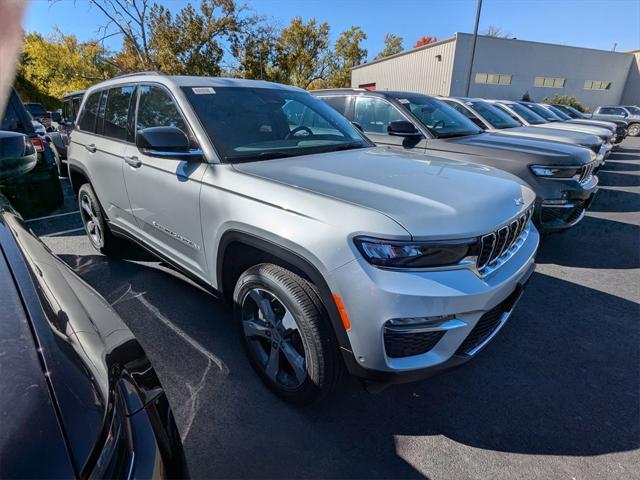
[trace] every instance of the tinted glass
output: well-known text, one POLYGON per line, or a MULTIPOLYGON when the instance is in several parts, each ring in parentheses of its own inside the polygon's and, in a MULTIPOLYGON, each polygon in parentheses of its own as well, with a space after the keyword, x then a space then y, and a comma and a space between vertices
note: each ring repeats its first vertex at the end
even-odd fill
POLYGON ((123 87, 113 88, 109 90, 106 103, 104 118, 104 127, 103 134, 114 139, 127 140, 127 133, 129 106, 134 90, 134 86, 125 86, 123 87))
POLYGON ((521 124, 513 119, 501 110, 489 103, 481 101, 472 101, 474 102, 469 102, 472 108, 495 128, 500 129, 519 127, 521 124))
POLYGON ((188 135, 189 131, 178 109, 169 93, 163 88, 156 86, 141 86, 139 89, 139 99, 136 126, 137 130, 153 127, 168 126, 172 126, 178 128, 188 135))
POLYGON ((82 130, 89 132, 94 132, 95 128, 98 110, 98 105, 100 98, 101 91, 91 93, 86 102, 82 111, 80 121, 79 119, 78 127, 82 130))
POLYGON ((16 111, 11 101, 9 101, 6 109, 0 126, 0 130, 6 130, 18 132, 24 132, 24 127, 17 112, 16 111))
POLYGON ((323 101, 333 108, 339 113, 343 115, 345 114, 348 97, 346 96, 331 96, 329 97, 319 97, 323 101))
POLYGON ((544 119, 552 122, 560 120, 560 118, 556 116, 551 112, 545 108, 541 106, 534 104, 521 104, 526 108, 532 111, 544 119))
POLYGON ((222 87, 182 87, 185 93, 219 154, 227 161, 248 161, 309 154, 371 146, 347 120, 322 101, 305 92, 285 89, 222 87))
POLYGON ((431 133, 437 138, 444 138, 470 135, 475 134, 482 133, 482 130, 473 122, 456 110, 442 101, 421 95, 410 95, 397 99, 405 108, 412 112, 431 133))
POLYGON ((558 108, 553 106, 547 106, 547 108, 553 112, 556 116, 563 120, 567 120, 571 119, 571 117, 558 108))
POLYGON ((464 106, 456 102, 444 100, 442 101, 466 117, 479 127, 485 130, 486 126, 482 121, 482 120, 464 106))
POLYGON ((533 111, 518 103, 510 103, 506 105, 523 118, 529 123, 534 125, 547 123, 545 119, 533 111))
POLYGON ((635 106, 627 106, 626 108, 631 114, 636 115, 640 115, 640 108, 639 108, 635 106))
POLYGON ((355 106, 354 121, 361 126, 364 132, 368 133, 387 134, 387 128, 392 121, 407 120, 391 103, 381 98, 367 97, 357 97, 355 106))
POLYGON ((29 112, 33 115, 35 115, 39 116, 44 115, 48 113, 46 109, 40 104, 34 103, 26 103, 25 106, 29 112))

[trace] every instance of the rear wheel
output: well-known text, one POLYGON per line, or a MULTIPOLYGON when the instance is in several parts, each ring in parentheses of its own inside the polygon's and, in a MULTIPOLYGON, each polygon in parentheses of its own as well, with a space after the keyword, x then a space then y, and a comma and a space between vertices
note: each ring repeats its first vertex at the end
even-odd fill
POLYGON ((636 137, 640 135, 640 123, 636 123, 629 125, 627 132, 629 136, 631 136, 636 137))
POLYGON ((105 219, 101 208, 94 191, 90 184, 86 183, 80 187, 78 194, 79 209, 84 228, 93 247, 101 253, 110 256, 118 256, 122 250, 123 246, 123 241, 113 235, 105 219))
POLYGON ((234 293, 234 315, 239 323, 243 341, 252 365, 263 381, 275 393, 290 403, 308 404, 323 398, 333 390, 340 379, 343 369, 337 344, 326 312, 313 285, 293 272, 272 264, 260 264, 250 268, 239 277, 234 293))

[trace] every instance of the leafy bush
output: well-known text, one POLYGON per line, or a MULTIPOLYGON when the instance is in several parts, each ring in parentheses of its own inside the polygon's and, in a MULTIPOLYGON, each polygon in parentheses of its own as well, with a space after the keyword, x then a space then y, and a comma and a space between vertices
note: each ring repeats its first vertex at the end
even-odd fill
POLYGON ((554 95, 550 101, 548 97, 543 98, 543 102, 545 103, 566 105, 570 106, 582 112, 588 112, 588 109, 581 104, 574 96, 566 96, 554 95))

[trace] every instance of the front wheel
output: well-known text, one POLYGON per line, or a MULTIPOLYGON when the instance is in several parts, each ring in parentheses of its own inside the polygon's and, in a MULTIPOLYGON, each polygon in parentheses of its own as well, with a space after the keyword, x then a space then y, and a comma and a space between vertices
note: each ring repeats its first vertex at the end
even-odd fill
POLYGON ((299 404, 309 404, 326 396, 334 389, 340 378, 344 367, 339 356, 339 350, 325 309, 313 285, 292 272, 274 264, 260 264, 250 268, 241 275, 236 285, 233 297, 234 303, 234 315, 240 326, 243 342, 252 365, 265 384, 276 394, 287 401, 299 404))
POLYGON ((627 132, 629 136, 636 137, 640 135, 640 123, 634 123, 629 126, 627 132))
POLYGON ((113 235, 105 219, 95 193, 90 184, 86 183, 81 186, 78 193, 78 197, 79 209, 84 227, 88 238, 93 247, 100 252, 108 256, 119 256, 123 248, 123 241, 113 235))

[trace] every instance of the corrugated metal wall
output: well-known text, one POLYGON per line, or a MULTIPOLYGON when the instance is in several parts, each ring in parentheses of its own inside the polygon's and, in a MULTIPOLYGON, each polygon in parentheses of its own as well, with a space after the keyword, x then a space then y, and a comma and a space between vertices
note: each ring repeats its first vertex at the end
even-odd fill
POLYGON ((361 85, 375 83, 377 90, 396 90, 418 92, 433 95, 449 95, 455 54, 456 39, 452 38, 411 52, 407 54, 398 54, 383 61, 370 63, 352 71, 351 85, 355 88, 361 85))

